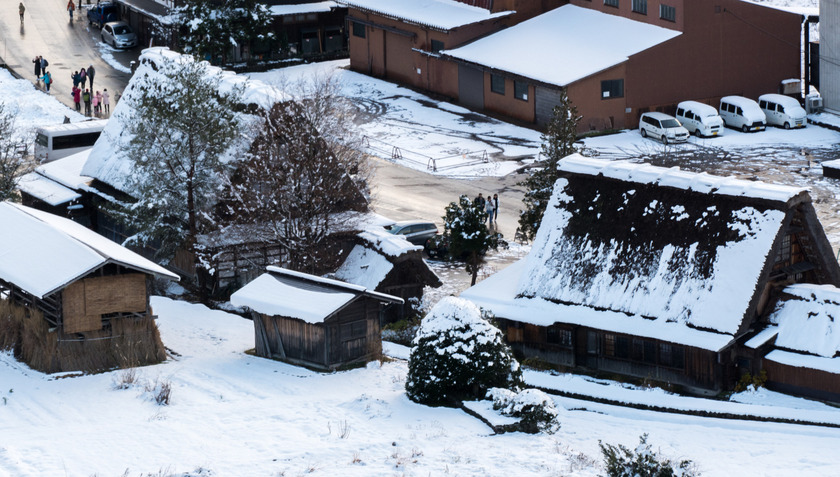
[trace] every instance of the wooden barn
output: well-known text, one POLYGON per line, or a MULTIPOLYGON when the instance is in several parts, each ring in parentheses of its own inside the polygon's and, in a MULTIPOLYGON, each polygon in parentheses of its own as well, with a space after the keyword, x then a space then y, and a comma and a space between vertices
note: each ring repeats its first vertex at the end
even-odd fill
POLYGON ((368 289, 402 298, 406 302, 401 306, 389 307, 384 318, 386 324, 400 319, 410 312, 408 301, 412 299, 421 300, 425 286, 438 287, 443 284, 435 273, 429 268, 422 255, 422 247, 410 243, 402 236, 390 234, 382 228, 371 227, 357 235, 359 243, 355 245, 334 274, 338 280, 362 286, 368 289))
POLYGON ((764 327, 784 287, 797 283, 838 285, 840 270, 806 190, 682 171, 635 163, 589 159, 575 154, 560 161, 561 175, 529 256, 461 294, 497 315, 513 348, 525 356, 538 357, 562 366, 676 384, 691 392, 707 394, 731 388, 743 373, 760 371, 763 348, 751 341, 764 327))
POLYGON ((3 307, 7 311, 0 316, 0 348, 10 348, 31 367, 46 372, 73 371, 95 371, 122 366, 133 366, 161 361, 166 357, 149 303, 150 282, 155 277, 177 280, 178 276, 73 221, 24 206, 3 202, 0 207, 0 290, 5 298, 3 307), (7 310, 24 307, 27 313, 17 315, 7 310))
POLYGON ((403 299, 373 291, 360 286, 276 267, 268 266, 267 272, 233 294, 230 301, 235 306, 246 307, 251 310, 255 327, 255 349, 257 355, 321 369, 333 369, 373 359, 381 354, 380 322, 384 304, 403 304, 403 299))

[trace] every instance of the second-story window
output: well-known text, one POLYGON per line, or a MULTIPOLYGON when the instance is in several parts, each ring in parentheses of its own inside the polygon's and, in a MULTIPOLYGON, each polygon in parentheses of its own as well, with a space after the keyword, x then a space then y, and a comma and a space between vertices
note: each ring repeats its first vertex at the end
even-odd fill
POLYGON ((647 12, 647 0, 632 0, 632 11, 638 13, 645 14, 646 16, 647 12))
POLYGON ((619 0, 604 0, 604 5, 614 7, 619 7, 619 0))
POLYGON ((355 36, 361 38, 365 38, 366 36, 366 29, 365 25, 357 22, 352 22, 352 30, 353 36, 355 36))
POLYGON ((505 95, 505 80, 503 76, 495 74, 491 74, 491 91, 498 94, 505 95))
POLYGON ((431 50, 433 53, 437 53, 444 49, 444 44, 442 41, 436 40, 432 39, 434 40, 431 40, 431 50))
POLYGON ((660 18, 669 21, 676 22, 676 8, 672 6, 661 4, 660 7, 660 18))

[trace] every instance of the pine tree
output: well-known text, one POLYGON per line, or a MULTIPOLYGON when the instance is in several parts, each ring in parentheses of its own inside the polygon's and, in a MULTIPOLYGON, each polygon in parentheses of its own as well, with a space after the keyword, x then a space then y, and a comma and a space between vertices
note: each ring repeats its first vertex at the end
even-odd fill
POLYGON ((486 226, 487 215, 481 206, 472 203, 466 195, 461 195, 458 203, 452 202, 445 208, 444 225, 444 236, 449 244, 449 254, 453 257, 466 257, 466 271, 471 274, 471 285, 475 285, 477 278, 478 271, 485 262, 484 256, 490 249, 497 250, 499 245, 506 246, 499 233, 491 233, 486 226))
POLYGON ((418 403, 435 406, 453 406, 464 400, 484 399, 489 388, 507 388, 517 390, 522 384, 520 368, 510 349, 504 342, 501 331, 486 320, 477 306, 466 300, 454 297, 446 297, 437 304, 423 320, 414 341, 409 360, 409 368, 406 380, 406 391, 409 398, 418 403))
POLYGON ((184 4, 176 9, 178 24, 189 33, 181 38, 184 51, 200 59, 215 61, 219 57, 223 65, 228 63, 230 55, 234 48, 242 45, 251 50, 255 47, 261 48, 273 46, 275 36, 272 30, 272 18, 269 10, 262 2, 255 0, 187 0, 184 4))
POLYGON ((542 146, 543 168, 535 171, 525 180, 518 184, 527 188, 523 201, 525 205, 525 210, 520 212, 519 222, 521 231, 531 239, 535 237, 551 195, 554 184, 558 178, 557 166, 560 159, 576 152, 577 126, 580 118, 576 109, 563 89, 561 93, 559 104, 553 108, 553 115, 542 137, 542 146))
MULTIPOLYGON (((197 62, 185 56, 157 65, 157 71, 146 71, 145 76, 132 81, 132 88, 124 98, 130 105, 121 121, 126 126, 128 141, 124 146, 126 156, 132 159, 134 168, 129 185, 134 201, 124 205, 122 216, 138 233, 128 240, 131 244, 157 247, 159 259, 171 259, 177 249, 184 249, 194 254, 197 272, 210 268, 196 237, 216 228, 213 208, 218 200, 218 194, 230 169, 230 158, 239 156, 246 145, 240 138, 240 115, 234 110, 241 101, 242 88, 236 88, 220 93, 220 74, 212 71, 206 62, 197 62)), ((198 272, 200 285, 205 275, 198 272)))

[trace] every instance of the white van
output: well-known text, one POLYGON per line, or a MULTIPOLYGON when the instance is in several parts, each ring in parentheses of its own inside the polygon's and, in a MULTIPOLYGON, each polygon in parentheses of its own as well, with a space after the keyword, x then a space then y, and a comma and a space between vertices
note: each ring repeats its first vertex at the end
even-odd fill
POLYGON ((644 137, 657 137, 665 144, 676 142, 684 142, 688 140, 689 134, 687 130, 674 117, 658 112, 646 112, 641 115, 639 124, 640 134, 644 137))
POLYGON ((708 137, 721 135, 723 131, 724 123, 717 110, 712 106, 694 101, 684 101, 678 104, 675 118, 690 132, 695 134, 699 137, 708 137))
POLYGON ((766 126, 766 118, 764 113, 759 107, 758 103, 750 99, 740 96, 726 96, 721 99, 719 113, 726 126, 737 129, 739 129, 743 132, 754 131, 763 131, 766 126))
POLYGON ((759 97, 759 106, 765 114, 768 125, 770 124, 784 127, 786 129, 806 127, 806 112, 802 107, 797 100, 791 97, 779 94, 766 94, 759 97))
POLYGON ((89 120, 80 122, 41 127, 37 128, 34 148, 35 158, 40 162, 50 162, 82 151, 93 146, 104 128, 108 120, 89 120))

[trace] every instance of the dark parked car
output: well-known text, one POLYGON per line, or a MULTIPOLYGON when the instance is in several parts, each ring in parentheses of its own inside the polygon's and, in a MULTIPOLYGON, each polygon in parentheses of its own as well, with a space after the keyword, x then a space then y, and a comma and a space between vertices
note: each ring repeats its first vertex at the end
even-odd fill
POLYGON ((107 2, 102 2, 88 9, 87 14, 89 24, 96 24, 101 30, 105 23, 111 22, 119 20, 119 12, 117 7, 115 4, 107 2))
POLYGON ((437 228, 434 223, 426 221, 418 221, 401 221, 385 227, 388 232, 397 235, 403 235, 410 243, 417 245, 424 245, 427 239, 437 234, 437 228))

